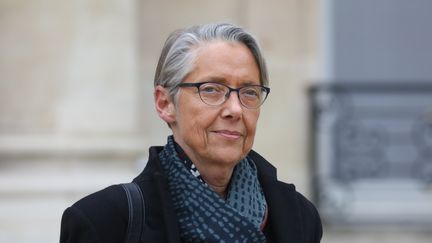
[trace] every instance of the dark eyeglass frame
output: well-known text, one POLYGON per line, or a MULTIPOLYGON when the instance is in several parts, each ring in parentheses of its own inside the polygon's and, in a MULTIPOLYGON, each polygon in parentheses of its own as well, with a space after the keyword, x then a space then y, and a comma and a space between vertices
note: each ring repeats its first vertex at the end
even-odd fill
POLYGON ((226 102, 227 98, 228 100, 232 91, 237 92, 237 96, 240 102, 240 104, 246 108, 251 109, 256 109, 260 107, 265 101, 267 97, 270 92, 270 88, 262 85, 248 85, 237 88, 232 88, 224 84, 216 82, 206 81, 208 82, 187 83, 181 83, 176 86, 179 87, 196 87, 201 100, 206 104, 210 106, 217 106, 221 105, 226 102), (201 93, 200 87, 205 84, 210 84, 215 84, 224 86, 224 87, 228 88, 228 92, 224 95, 225 99, 219 104, 213 105, 215 104, 209 104, 202 98, 201 93), (250 107, 245 105, 242 100, 240 96, 240 90, 247 88, 251 88, 249 87, 258 87, 264 89, 266 92, 265 96, 261 101, 258 106, 254 107, 250 107))

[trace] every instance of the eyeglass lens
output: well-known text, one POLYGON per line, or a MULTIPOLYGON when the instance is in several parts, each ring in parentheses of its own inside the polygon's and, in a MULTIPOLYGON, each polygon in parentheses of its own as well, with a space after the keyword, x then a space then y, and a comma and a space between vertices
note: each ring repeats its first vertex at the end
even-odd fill
MULTIPOLYGON (((225 100, 229 98, 230 89, 226 86, 221 84, 213 83, 205 83, 199 87, 199 91, 201 99, 208 105, 218 105, 222 104, 225 100)), ((241 102, 245 107, 250 108, 256 108, 260 106, 263 102, 266 97, 267 91, 263 87, 257 86, 246 86, 241 88, 237 91, 241 102)))

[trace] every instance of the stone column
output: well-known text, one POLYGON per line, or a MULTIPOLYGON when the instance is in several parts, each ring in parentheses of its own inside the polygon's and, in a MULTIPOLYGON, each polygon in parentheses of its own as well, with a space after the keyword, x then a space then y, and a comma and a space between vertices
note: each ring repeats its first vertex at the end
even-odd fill
POLYGON ((18 0, 2 0, 0 4, 0 165, 0 242, 58 242, 60 218, 65 207, 81 197, 111 184, 130 181, 141 170, 138 160, 147 154, 147 143, 137 123, 146 121, 138 119, 141 95, 137 67, 137 41, 136 2, 132 0, 112 1, 83 0, 73 1, 41 0, 30 1, 18 0))

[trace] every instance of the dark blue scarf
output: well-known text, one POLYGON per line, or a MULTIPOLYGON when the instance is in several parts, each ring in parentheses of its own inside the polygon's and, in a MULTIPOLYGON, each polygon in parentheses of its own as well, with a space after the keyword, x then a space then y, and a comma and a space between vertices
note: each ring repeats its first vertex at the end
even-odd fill
POLYGON ((222 198, 208 186, 188 171, 179 157, 175 149, 173 137, 170 136, 166 145, 159 155, 161 163, 168 177, 170 192, 172 197, 180 231, 180 235, 183 242, 266 242, 266 238, 260 229, 262 226, 266 212, 266 204, 264 196, 258 180, 256 167, 252 159, 246 158, 240 161, 235 168, 232 176, 226 200, 222 198))

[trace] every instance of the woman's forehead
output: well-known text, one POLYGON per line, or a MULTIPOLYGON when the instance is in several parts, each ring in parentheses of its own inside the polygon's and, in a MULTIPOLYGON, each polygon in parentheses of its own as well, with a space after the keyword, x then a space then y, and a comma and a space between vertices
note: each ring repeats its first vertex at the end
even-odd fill
POLYGON ((240 80, 245 83, 258 84, 260 83, 260 77, 258 67, 254 57, 248 48, 244 44, 235 42, 226 42, 220 41, 218 42, 214 42, 208 43, 197 50, 193 68, 188 76, 191 76, 195 79, 201 79, 198 81, 213 81, 225 83, 229 83, 231 79, 240 80))

